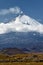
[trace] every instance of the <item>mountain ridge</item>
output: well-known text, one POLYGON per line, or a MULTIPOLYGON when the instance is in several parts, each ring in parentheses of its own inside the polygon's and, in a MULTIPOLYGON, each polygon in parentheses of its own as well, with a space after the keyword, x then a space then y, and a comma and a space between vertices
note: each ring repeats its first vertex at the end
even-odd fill
POLYGON ((8 47, 15 48, 13 47, 22 48, 27 48, 31 50, 31 52, 33 48, 35 52, 36 51, 43 51, 43 36, 38 33, 33 32, 27 33, 22 33, 24 32, 20 33, 15 32, 17 33, 12 32, 14 33, 11 33, 7 34, 9 33, 1 35, 0 38, 0 49, 5 48, 10 48, 8 47), (36 35, 33 35, 34 34, 36 35))

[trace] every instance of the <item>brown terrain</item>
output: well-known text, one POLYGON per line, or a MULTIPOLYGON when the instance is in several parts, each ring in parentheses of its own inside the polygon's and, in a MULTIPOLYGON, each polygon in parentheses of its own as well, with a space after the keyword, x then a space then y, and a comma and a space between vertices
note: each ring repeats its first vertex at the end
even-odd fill
POLYGON ((43 53, 42 52, 38 53, 40 52, 36 53, 32 52, 28 53, 24 53, 21 49, 15 48, 9 48, 1 50, 0 51, 0 65, 43 65, 43 53))

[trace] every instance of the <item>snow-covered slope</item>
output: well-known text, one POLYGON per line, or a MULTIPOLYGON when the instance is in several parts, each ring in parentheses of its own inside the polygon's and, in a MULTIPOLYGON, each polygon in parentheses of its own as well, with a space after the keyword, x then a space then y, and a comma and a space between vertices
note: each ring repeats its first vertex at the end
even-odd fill
POLYGON ((38 32, 42 34, 43 34, 43 24, 42 24, 37 21, 26 15, 19 15, 19 16, 14 19, 16 20, 13 20, 5 24, 6 23, 0 23, 0 34, 2 34, 7 33, 12 31, 13 32, 32 32, 30 31, 34 32, 38 32))

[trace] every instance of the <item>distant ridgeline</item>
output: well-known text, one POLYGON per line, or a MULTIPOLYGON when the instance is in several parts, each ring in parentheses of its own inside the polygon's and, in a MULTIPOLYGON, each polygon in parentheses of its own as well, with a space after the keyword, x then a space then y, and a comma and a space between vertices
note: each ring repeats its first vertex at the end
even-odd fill
POLYGON ((28 49, 30 53, 31 51, 36 52, 43 52, 43 35, 36 32, 25 32, 27 33, 21 32, 10 32, 12 33, 1 34, 0 37, 0 49, 7 48, 18 48, 22 49, 27 48, 24 50, 28 49))

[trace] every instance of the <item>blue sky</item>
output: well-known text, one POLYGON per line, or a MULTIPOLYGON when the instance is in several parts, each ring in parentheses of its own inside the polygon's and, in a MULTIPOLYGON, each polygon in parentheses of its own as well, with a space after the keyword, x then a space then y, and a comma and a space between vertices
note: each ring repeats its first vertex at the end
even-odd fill
MULTIPOLYGON (((41 22, 42 24, 43 22, 43 0, 0 0, 0 11, 2 9, 6 9, 17 6, 20 7, 23 12, 27 15, 41 22)), ((4 17, 4 16, 0 16, 0 20, 5 18, 4 17)))

